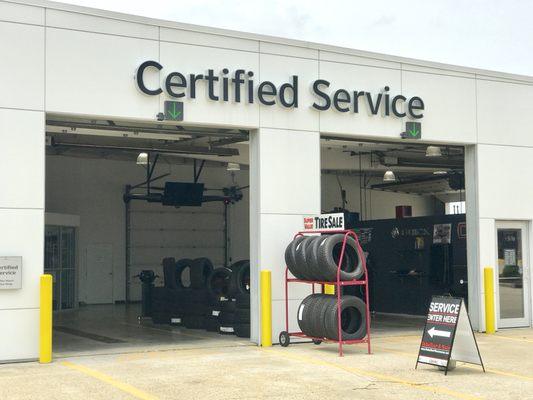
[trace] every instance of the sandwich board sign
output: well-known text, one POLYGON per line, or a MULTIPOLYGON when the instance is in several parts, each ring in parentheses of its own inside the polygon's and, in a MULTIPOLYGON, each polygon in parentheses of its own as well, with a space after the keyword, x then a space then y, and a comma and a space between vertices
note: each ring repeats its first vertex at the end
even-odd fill
POLYGON ((415 369, 419 363, 437 366, 445 371, 445 375, 457 361, 480 365, 485 370, 464 302, 462 298, 438 296, 433 296, 430 303, 415 369))

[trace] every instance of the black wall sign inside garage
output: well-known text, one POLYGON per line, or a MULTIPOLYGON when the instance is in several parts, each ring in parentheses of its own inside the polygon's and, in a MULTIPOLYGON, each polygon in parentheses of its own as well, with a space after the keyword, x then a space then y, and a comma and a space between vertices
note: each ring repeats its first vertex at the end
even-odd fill
POLYGON ((481 365, 484 371, 485 371, 463 299, 451 297, 433 296, 429 307, 417 361, 415 369, 419 363, 434 365, 444 368, 446 375, 448 371, 450 361, 461 361, 481 365))

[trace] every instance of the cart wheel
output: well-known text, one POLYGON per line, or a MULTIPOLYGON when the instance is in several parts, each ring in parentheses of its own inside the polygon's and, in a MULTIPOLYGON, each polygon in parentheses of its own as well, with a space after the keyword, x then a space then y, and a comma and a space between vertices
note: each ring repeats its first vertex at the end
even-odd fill
POLYGON ((282 347, 286 347, 289 346, 290 342, 290 337, 288 333, 289 332, 283 331, 279 334, 279 342, 282 347))
POLYGON ((320 340, 313 340, 313 342, 315 345, 319 345, 323 342, 320 340))

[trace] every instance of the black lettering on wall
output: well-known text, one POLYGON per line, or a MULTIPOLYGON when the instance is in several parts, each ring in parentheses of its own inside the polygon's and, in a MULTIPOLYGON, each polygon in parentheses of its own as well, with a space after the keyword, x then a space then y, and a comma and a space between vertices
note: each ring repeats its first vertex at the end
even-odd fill
POLYGON ((159 88, 152 90, 147 88, 144 82, 144 73, 146 69, 151 67, 160 70, 163 68, 161 64, 156 61, 146 61, 141 64, 137 70, 136 78, 137 84, 140 90, 144 93, 150 95, 157 95, 161 93, 163 89, 159 88))
POLYGON ((325 101, 325 105, 321 105, 314 102, 312 106, 316 109, 322 111, 328 110, 329 109, 331 105, 331 101, 328 95, 320 89, 320 86, 324 86, 329 87, 331 83, 325 80, 324 80, 318 79, 320 80, 316 80, 313 84, 313 91, 314 93, 325 101))
POLYGON ((292 84, 286 83, 281 85, 279 91, 280 103, 284 106, 288 108, 292 107, 297 108, 298 106, 298 76, 293 75, 292 80, 292 84), (292 101, 287 100, 285 96, 288 89, 292 94, 292 101))
POLYGON ((349 111, 349 107, 345 107, 341 105, 344 104, 350 103, 350 96, 349 92, 343 89, 339 89, 334 93, 333 100, 333 104, 334 108, 340 112, 347 112, 349 111))
POLYGON ((396 95, 392 100, 391 105, 392 111, 394 115, 401 118, 406 116, 406 113, 404 112, 400 112, 398 108, 398 101, 406 102, 406 97, 402 95, 396 95))
POLYGON ((275 100, 268 100, 264 97, 267 96, 274 96, 277 94, 277 90, 275 86, 272 82, 268 81, 264 81, 259 85, 258 90, 258 98, 261 103, 265 105, 273 105, 275 104, 275 100))
POLYGON ((190 98, 195 98, 196 96, 196 82, 199 80, 203 80, 204 78, 205 77, 201 74, 195 75, 197 74, 190 74, 190 98))
POLYGON ((366 92, 366 97, 367 101, 369 108, 369 109, 373 115, 377 115, 381 101, 382 95, 381 93, 377 95, 376 101, 374 105, 371 93, 366 92))
POLYGON ((424 111, 424 105, 423 101, 420 97, 414 96, 409 100, 408 105, 408 109, 409 113, 413 118, 418 119, 422 118, 423 117, 423 113, 416 114, 415 111, 418 110, 424 111))
POLYGON ((173 72, 168 75, 165 81, 165 88, 168 94, 173 97, 180 98, 185 96, 185 92, 178 92, 174 91, 174 88, 186 88, 187 84, 186 79, 184 75, 178 72, 173 72))

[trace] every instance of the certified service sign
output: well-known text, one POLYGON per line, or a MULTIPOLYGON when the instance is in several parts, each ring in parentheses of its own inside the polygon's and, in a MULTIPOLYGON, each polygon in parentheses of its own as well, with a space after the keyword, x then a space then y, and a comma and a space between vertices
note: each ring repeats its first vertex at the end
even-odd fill
POLYGON ((18 256, 11 256, 9 257, 0 257, 0 290, 7 289, 21 289, 21 283, 22 281, 21 277, 22 273, 22 257, 18 256))

